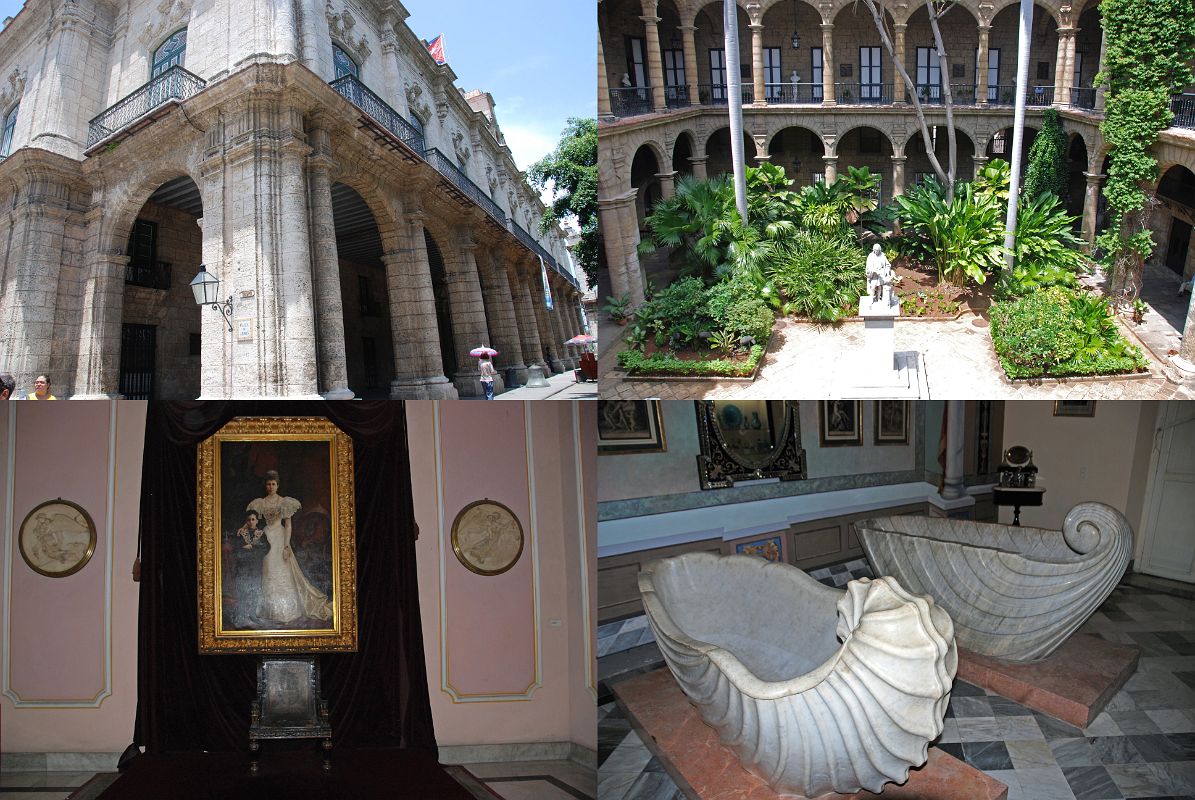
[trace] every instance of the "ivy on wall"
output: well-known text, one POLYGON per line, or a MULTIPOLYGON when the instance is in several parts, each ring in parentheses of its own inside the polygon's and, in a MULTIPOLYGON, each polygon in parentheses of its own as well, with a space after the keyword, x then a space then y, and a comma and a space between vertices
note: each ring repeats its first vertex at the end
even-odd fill
POLYGON ((1066 203, 1068 192, 1067 138, 1062 127, 1058 111, 1051 108, 1043 112, 1043 128, 1035 139, 1029 153, 1029 163, 1025 179, 1023 195, 1028 202, 1047 192, 1052 193, 1066 203))
POLYGON ((1107 46, 1096 83, 1105 87, 1105 117, 1100 130, 1110 147, 1105 194, 1110 215, 1107 228, 1098 237, 1097 244, 1104 252, 1104 262, 1114 281, 1140 283, 1141 268, 1154 247, 1147 221, 1151 201, 1146 189, 1158 179, 1158 162, 1148 151, 1173 118, 1170 97, 1195 80, 1190 63, 1195 56, 1195 3, 1191 0, 1102 0, 1099 9, 1107 46))

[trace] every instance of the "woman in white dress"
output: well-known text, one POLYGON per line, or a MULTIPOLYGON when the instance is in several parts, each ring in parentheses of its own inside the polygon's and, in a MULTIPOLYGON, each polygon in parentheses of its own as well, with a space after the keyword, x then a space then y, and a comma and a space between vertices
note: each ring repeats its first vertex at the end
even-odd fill
POLYGON ((266 473, 265 496, 254 500, 247 507, 247 511, 257 512, 265 523, 264 535, 269 545, 269 550, 262 561, 261 592, 257 612, 259 618, 285 623, 291 623, 304 618, 319 620, 331 620, 333 614, 332 605, 328 598, 307 580, 290 546, 292 530, 291 519, 302 506, 298 500, 278 495, 279 477, 276 471, 271 470, 266 473))

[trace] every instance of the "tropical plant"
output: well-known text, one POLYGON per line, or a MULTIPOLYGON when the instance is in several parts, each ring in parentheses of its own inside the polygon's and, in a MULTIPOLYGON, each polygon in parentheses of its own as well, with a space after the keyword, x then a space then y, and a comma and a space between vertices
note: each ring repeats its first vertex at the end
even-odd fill
POLYGON ((1015 260, 1013 270, 1004 272, 1000 288, 1000 294, 1007 296, 1020 296, 1051 286, 1076 286, 1076 275, 1084 270, 1086 261, 1080 249, 1083 242, 1073 234, 1074 217, 1066 213, 1059 199, 1050 193, 1046 193, 1018 206, 1018 217, 1014 248, 1015 260))
POLYGON ((1022 201, 1032 201, 1045 193, 1051 193, 1065 202, 1068 194, 1067 138, 1062 127, 1058 110, 1048 107, 1042 114, 1043 125, 1029 151, 1029 162, 1022 191, 1022 201))
POLYGON ((541 232, 546 232, 554 225, 565 220, 575 220, 580 230, 580 241, 571 250, 579 266, 584 270, 590 286, 596 285, 599 243, 598 214, 597 121, 593 119, 570 118, 558 144, 553 152, 530 167, 527 172, 527 181, 541 192, 551 188, 551 205, 544 211, 539 224, 541 232))
POLYGON ((1011 173, 1011 168, 1007 161, 993 158, 987 162, 975 177, 973 185, 976 196, 993 198, 1002 206, 1006 206, 1009 198, 1011 173))
POLYGON ((630 302, 629 294, 625 294, 620 297, 607 296, 607 302, 602 308, 610 317, 614 322, 623 322, 628 316, 628 310, 630 302))
POLYGON ((743 277, 737 277, 715 284, 707 289, 704 313, 714 326, 722 330, 733 332, 737 337, 748 336, 760 342, 767 340, 775 317, 755 284, 743 277))
POLYGON ((811 184, 801 192, 799 200, 799 211, 802 224, 806 228, 829 234, 859 222, 866 222, 865 216, 877 211, 881 176, 864 167, 848 167, 846 174, 840 174, 833 182, 811 184))
POLYGON ((825 234, 814 231, 805 231, 798 234, 778 249, 776 256, 766 269, 766 277, 770 285, 776 288, 791 305, 793 312, 819 322, 835 322, 848 313, 866 290, 865 255, 849 234, 825 234))
POLYGON ((935 264, 939 279, 961 287, 969 279, 984 283, 988 273, 1001 268, 1003 249, 1002 240, 1001 207, 991 195, 976 195, 971 183, 961 183, 952 201, 947 202, 941 185, 931 178, 896 199, 897 216, 905 233, 901 247, 903 253, 935 264))
POLYGON ((735 331, 729 330, 722 330, 712 334, 709 340, 710 348, 714 350, 720 350, 727 355, 732 355, 739 340, 739 336, 735 331))
POLYGON ((1140 298, 1134 298, 1132 305, 1132 318, 1134 322, 1139 325, 1143 323, 1144 318, 1150 307, 1140 298))

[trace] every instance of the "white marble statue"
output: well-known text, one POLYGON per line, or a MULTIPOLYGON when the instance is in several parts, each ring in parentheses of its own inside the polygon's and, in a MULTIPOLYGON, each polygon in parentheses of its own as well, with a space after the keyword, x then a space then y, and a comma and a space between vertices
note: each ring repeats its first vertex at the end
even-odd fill
POLYGON ((621 86, 624 88, 629 88, 633 86, 630 77, 628 73, 624 72, 621 81, 621 86))
POLYGON ((867 258, 866 265, 866 276, 868 284, 868 290, 873 303, 880 303, 886 301, 888 305, 893 305, 893 296, 892 287, 895 275, 891 265, 884 253, 880 244, 876 243, 867 258))
POLYGON ((794 86, 800 83, 800 77, 799 73, 794 69, 790 74, 790 83, 794 85, 794 86))
POLYGON ((1107 598, 1127 568, 1131 553, 1132 531, 1127 519, 1117 510, 1096 501, 1077 504, 1063 520, 1061 533, 1043 529, 918 516, 890 516, 853 523, 870 561, 879 574, 893 576, 913 592, 929 594, 953 618, 959 646, 987 656, 1013 661, 1032 661, 1046 658, 1074 632, 1107 598))
POLYGON ((691 553, 649 563, 639 575, 639 586, 650 625, 670 670, 705 722, 719 731, 721 741, 735 751, 744 767, 768 782, 780 796, 816 797, 828 792, 853 793, 863 789, 878 793, 887 782, 904 783, 910 769, 926 762, 928 743, 940 734, 957 663, 951 619, 932 600, 907 593, 892 577, 853 580, 843 590, 825 586, 795 567, 752 556, 691 553))

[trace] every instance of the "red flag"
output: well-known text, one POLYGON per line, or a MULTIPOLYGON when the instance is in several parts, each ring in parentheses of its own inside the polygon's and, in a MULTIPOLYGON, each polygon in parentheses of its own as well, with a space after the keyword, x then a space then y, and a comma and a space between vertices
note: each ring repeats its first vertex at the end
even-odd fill
POLYGON ((446 64, 447 60, 444 49, 444 38, 442 33, 434 39, 427 43, 427 47, 428 51, 438 65, 446 64))

